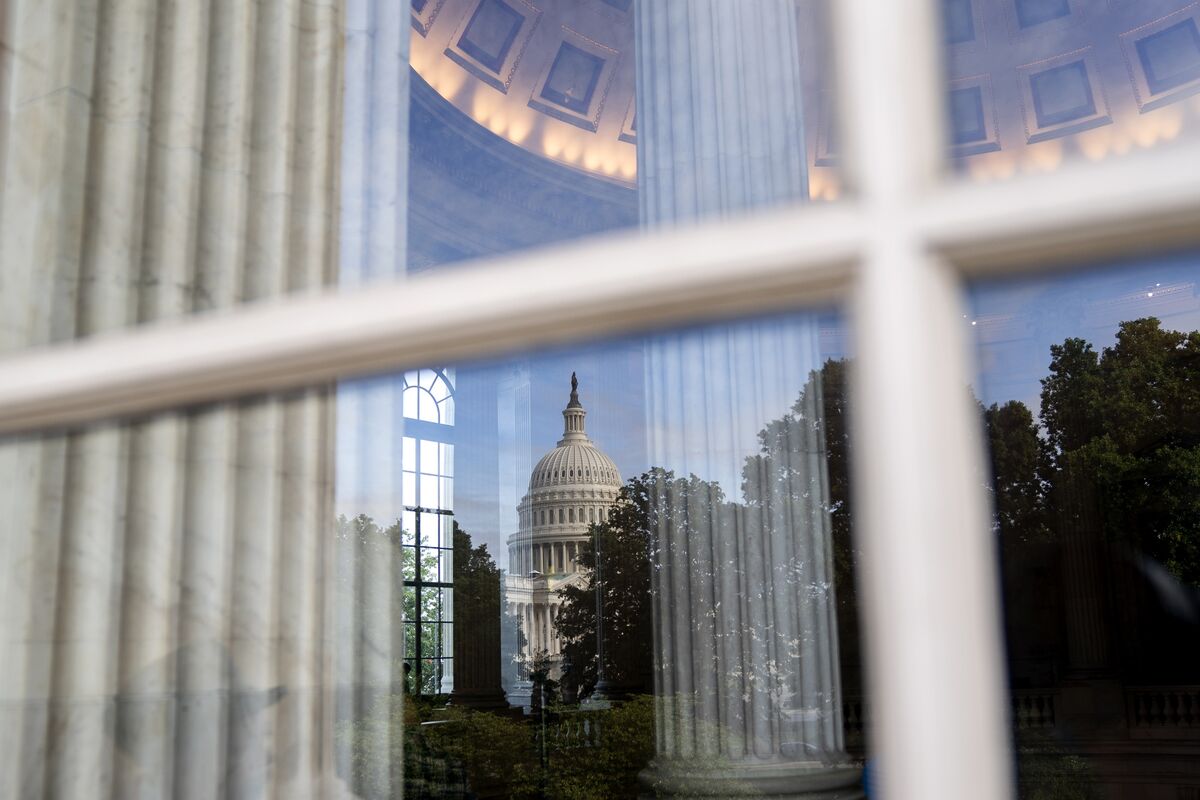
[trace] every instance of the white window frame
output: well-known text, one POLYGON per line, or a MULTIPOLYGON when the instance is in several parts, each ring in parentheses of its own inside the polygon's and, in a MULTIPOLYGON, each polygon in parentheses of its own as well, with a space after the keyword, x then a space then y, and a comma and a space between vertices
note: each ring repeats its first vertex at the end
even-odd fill
POLYGON ((621 235, 502 258, 382 286, 306 295, 10 355, 0 362, 0 433, 23 433, 211 400, 601 337, 835 301, 848 310, 858 365, 853 376, 859 459, 855 475, 864 559, 863 600, 877 772, 888 798, 1007 798, 1013 793, 995 557, 981 483, 983 447, 964 387, 972 381, 969 327, 962 325, 964 279, 1074 266, 1171 247, 1200 245, 1200 143, 1184 143, 1099 164, 1067 164, 1054 174, 1017 177, 1004 184, 972 185, 945 175, 941 46, 935 4, 837 0, 832 3, 847 200, 829 206, 805 206, 682 230, 621 235))

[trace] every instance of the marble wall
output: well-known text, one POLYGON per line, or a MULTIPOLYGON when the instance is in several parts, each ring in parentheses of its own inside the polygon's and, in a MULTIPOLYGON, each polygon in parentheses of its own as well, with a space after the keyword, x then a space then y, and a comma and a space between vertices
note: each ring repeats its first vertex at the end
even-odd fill
MULTIPOLYGON (((388 679, 371 660, 393 643, 378 600, 363 599, 369 576, 355 571, 349 579, 354 628, 339 628, 332 518, 332 418, 328 392, 316 389, 278 398, 222 404, 143 419, 9 440, 0 445, 0 752, 0 797, 301 797, 342 793, 354 777, 335 763, 334 695, 360 696, 388 679), (338 638, 350 632, 384 642, 383 650, 338 638), (362 656, 335 668, 334 649, 362 656)), ((336 280, 343 31, 341 4, 332 0, 161 0, 13 0, 0 9, 0 177, 0 350, 24 349, 320 287, 336 280)))

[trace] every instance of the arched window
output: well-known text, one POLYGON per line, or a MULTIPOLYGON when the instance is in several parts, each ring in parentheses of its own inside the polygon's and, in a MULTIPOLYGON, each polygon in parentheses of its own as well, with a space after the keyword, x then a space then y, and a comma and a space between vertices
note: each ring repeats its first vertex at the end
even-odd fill
POLYGON ((584 520, 584 510, 582 507, 578 509, 578 520, 581 522, 585 521, 584 520))
POLYGON ((588 522, 595 522, 595 511, 594 507, 588 509, 588 522))
POLYGON ((404 504, 402 546, 405 551, 403 585, 408 596, 415 598, 417 612, 411 620, 405 618, 406 640, 413 642, 412 651, 423 656, 407 662, 412 669, 414 689, 422 694, 435 694, 446 690, 452 681, 452 655, 449 632, 453 623, 449 603, 442 603, 453 591, 451 576, 453 484, 453 458, 452 427, 455 423, 454 374, 452 370, 420 369, 404 373, 401 378, 401 411, 404 418, 415 422, 407 427, 401 449, 402 479, 401 494, 404 504))
POLYGON ((569 522, 575 522, 575 512, 573 508, 569 510, 569 522))
POLYGON ((546 512, 543 508, 540 513, 540 520, 542 525, 546 525, 546 512))
POLYGON ((565 511, 561 507, 558 511, 559 521, 560 525, 565 523, 565 511))
POLYGON ((453 373, 449 370, 422 369, 406 372, 402 378, 402 411, 405 418, 448 425, 454 425, 454 397, 453 373))

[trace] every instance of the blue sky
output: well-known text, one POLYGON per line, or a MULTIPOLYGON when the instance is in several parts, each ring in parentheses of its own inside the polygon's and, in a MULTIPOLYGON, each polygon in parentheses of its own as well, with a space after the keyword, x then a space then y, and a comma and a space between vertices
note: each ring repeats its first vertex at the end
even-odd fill
POLYGON ((1166 328, 1184 331, 1200 330, 1200 253, 1191 252, 1115 263, 1088 269, 1042 275, 1015 280, 975 283, 968 291, 969 318, 964 320, 977 335, 977 361, 976 394, 986 405, 1014 400, 1025 402, 1036 415, 1039 409, 1040 381, 1048 372, 1050 346, 1072 336, 1086 339, 1098 349, 1114 344, 1116 332, 1121 321, 1151 316, 1158 317, 1166 328))

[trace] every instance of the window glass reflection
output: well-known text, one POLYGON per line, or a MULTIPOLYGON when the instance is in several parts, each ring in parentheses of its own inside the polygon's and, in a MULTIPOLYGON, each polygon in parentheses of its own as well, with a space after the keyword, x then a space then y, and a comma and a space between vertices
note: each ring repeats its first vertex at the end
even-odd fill
POLYGON ((976 388, 990 445, 995 526, 1002 568, 1014 732, 1021 797, 1186 797, 1200 790, 1200 771, 1192 754, 1200 741, 1200 439, 1200 258, 1192 253, 1125 264, 1083 274, 979 285, 972 289, 970 322, 982 366, 976 388))
POLYGON ((870 706, 862 691, 849 489, 845 337, 837 314, 816 311, 508 357, 449 370, 421 370, 0 443, 0 514, 9 521, 0 555, 0 726, 11 746, 0 749, 0 781, 11 796, 221 794, 312 796, 333 785, 345 796, 633 797, 755 794, 785 788, 859 791, 870 706), (414 414, 406 399, 441 375, 454 425, 414 414))
POLYGON ((1190 0, 1159 0, 1096 2, 1089 0, 942 0, 947 76, 949 137, 954 168, 978 181, 1004 180, 1017 174, 1048 172, 1070 159, 1104 160, 1194 135, 1200 124, 1200 9, 1190 0))
MULTIPOLYGON (((47 7, 0 27, 0 170, 6 190, 0 204, 0 257, 5 285, 0 351, 18 350, 332 286, 354 287, 456 262, 647 224, 666 224, 656 207, 688 205, 685 221, 838 197, 840 186, 830 125, 825 0, 748 0, 739 4, 590 0, 348 0, 333 14, 328 3, 293 7, 179 8, 148 16, 140 7, 109 9, 98 28, 92 16, 60 16, 47 7), (711 191, 713 175, 726 175, 723 194, 711 191)), ((1186 78, 1187 36, 1175 34, 1146 43, 1156 87, 1186 78)))
MULTIPOLYGON (((455 426, 445 428, 447 443, 423 442, 379 452, 375 469, 410 471, 403 458, 431 459, 455 475, 456 503, 442 510, 408 508, 401 519, 422 527, 410 540, 390 535, 364 508, 383 514, 396 502, 388 486, 338 479, 338 519, 354 519, 404 543, 403 702, 389 713, 390 725, 406 744, 403 784, 407 792, 493 791, 496 796, 636 797, 763 792, 771 786, 860 788, 868 707, 863 698, 850 515, 843 331, 832 315, 802 315, 530 355, 454 369, 455 426)), ((375 430, 362 395, 384 390, 388 378, 341 386, 340 430, 375 430)), ((374 745, 359 712, 344 706, 341 744, 351 755, 369 752, 374 745)), ((405 375, 398 407, 377 406, 390 421, 404 416, 405 375)), ((340 450, 348 461, 361 460, 360 443, 340 450)), ((357 759, 347 777, 365 780, 357 759)))
POLYGON ((368 109, 405 96, 403 87, 373 84, 367 66, 355 67, 372 47, 365 27, 361 44, 352 32, 350 67, 360 101, 346 116, 350 184, 345 227, 370 237, 370 228, 385 227, 396 246, 392 264, 370 263, 381 255, 351 244, 345 252, 347 283, 358 282, 363 270, 420 271, 459 261, 625 228, 739 214, 760 208, 836 198, 841 190, 831 143, 817 135, 832 122, 827 62, 827 15, 824 0, 752 0, 746 7, 675 0, 643 4, 606 0, 440 0, 411 8, 411 31, 407 34, 411 68, 407 73, 409 126, 395 174, 371 169, 398 155, 363 150, 378 123, 368 109), (372 212, 373 187, 383 178, 407 184, 406 229, 372 212))

